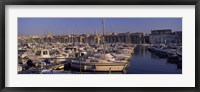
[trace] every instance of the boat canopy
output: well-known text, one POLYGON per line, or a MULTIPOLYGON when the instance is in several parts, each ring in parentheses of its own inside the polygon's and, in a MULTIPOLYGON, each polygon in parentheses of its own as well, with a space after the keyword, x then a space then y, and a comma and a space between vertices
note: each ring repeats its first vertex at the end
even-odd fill
POLYGON ((47 63, 45 64, 50 64, 50 60, 49 59, 45 59, 43 62, 47 63))

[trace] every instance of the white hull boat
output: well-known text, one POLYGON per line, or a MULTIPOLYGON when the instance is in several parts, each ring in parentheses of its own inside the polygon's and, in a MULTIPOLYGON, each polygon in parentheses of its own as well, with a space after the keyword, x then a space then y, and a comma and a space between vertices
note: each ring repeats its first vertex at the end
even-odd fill
POLYGON ((76 62, 72 62, 71 65, 72 68, 79 69, 86 71, 123 71, 127 65, 127 63, 126 62, 114 63, 103 63, 95 62, 93 63, 89 62, 91 63, 81 62, 83 63, 76 62))

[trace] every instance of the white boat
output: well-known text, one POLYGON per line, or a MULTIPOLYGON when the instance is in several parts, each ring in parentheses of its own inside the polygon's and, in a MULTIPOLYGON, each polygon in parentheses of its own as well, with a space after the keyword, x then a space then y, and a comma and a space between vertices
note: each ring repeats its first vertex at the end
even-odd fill
POLYGON ((105 57, 102 53, 100 56, 101 57, 97 57, 91 58, 91 57, 88 59, 82 60, 84 59, 80 60, 73 60, 71 63, 71 67, 74 68, 83 70, 88 71, 123 71, 127 65, 127 61, 123 60, 116 60, 111 56, 109 55, 111 54, 106 54, 105 57))
POLYGON ((71 67, 78 69, 81 69, 87 71, 123 71, 127 65, 128 64, 124 62, 118 63, 114 62, 116 63, 106 63, 92 62, 86 63, 88 62, 82 62, 80 65, 80 62, 72 62, 71 65, 71 67))
POLYGON ((115 71, 122 71, 126 68, 127 64, 127 61, 123 60, 115 60, 115 59, 112 55, 108 53, 106 55, 105 51, 106 47, 104 43, 104 29, 105 31, 104 23, 104 19, 102 20, 103 30, 103 42, 102 46, 103 52, 102 54, 93 54, 92 57, 86 58, 88 59, 79 58, 79 60, 72 60, 71 65, 72 68, 81 69, 79 70, 94 71, 110 71, 108 72, 115 71))

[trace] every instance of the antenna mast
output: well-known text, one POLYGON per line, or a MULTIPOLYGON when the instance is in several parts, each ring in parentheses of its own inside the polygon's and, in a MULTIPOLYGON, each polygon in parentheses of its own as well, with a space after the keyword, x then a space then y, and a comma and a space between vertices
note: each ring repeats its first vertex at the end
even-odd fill
POLYGON ((105 23, 104 25, 105 21, 103 17, 102 20, 103 33, 102 41, 103 45, 103 53, 105 58, 105 45, 104 47, 105 43, 104 41, 105 29, 105 23))

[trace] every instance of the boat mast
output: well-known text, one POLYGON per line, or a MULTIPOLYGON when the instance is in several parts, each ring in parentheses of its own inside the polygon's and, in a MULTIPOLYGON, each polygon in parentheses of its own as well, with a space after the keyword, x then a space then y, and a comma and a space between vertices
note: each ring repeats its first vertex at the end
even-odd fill
POLYGON ((105 44, 104 39, 105 31, 105 27, 104 23, 105 21, 103 17, 102 20, 103 33, 102 41, 103 45, 103 53, 105 58, 105 45, 104 47, 105 44))
POLYGON ((71 31, 69 31, 69 42, 71 45, 71 31))

